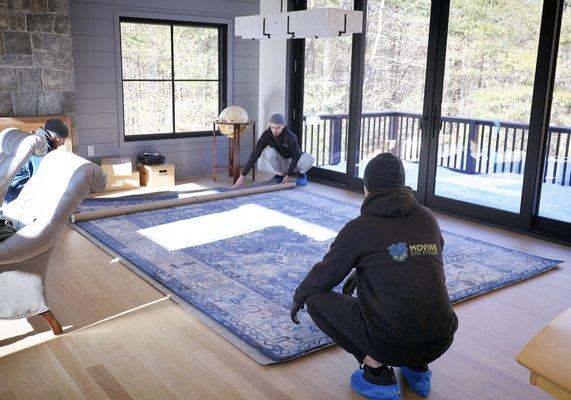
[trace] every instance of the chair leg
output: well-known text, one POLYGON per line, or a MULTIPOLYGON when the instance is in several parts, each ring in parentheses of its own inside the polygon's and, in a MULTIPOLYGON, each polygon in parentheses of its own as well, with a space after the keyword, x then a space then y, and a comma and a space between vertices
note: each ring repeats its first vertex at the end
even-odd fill
POLYGON ((55 335, 59 335, 63 333, 62 327, 51 311, 46 311, 46 312, 39 314, 48 324, 55 335))

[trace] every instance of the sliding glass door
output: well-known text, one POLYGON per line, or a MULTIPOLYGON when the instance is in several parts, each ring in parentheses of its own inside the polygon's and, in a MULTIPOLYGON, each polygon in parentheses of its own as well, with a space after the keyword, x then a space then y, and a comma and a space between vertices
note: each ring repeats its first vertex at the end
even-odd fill
POLYGON ((437 138, 437 153, 434 195, 463 202, 516 213, 520 211, 524 169, 526 153, 542 7, 543 0, 515 0, 495 2, 482 2, 467 0, 451 0, 450 4, 440 121, 437 138))
POLYGON ((397 0, 368 0, 367 6, 366 43, 364 69, 362 103, 362 114, 359 134, 358 149, 354 175, 362 179, 367 162, 380 153, 389 152, 403 159, 406 172, 406 184, 416 190, 417 186, 421 145, 421 126, 427 64, 431 1, 423 0, 408 2, 397 0))
POLYGON ((565 231, 571 231, 571 113, 570 109, 571 95, 571 6, 567 3, 563 8, 559 44, 553 93, 549 123, 544 151, 544 159, 540 179, 540 194, 535 229, 547 233, 563 236, 565 231))
MULTIPOLYGON (((316 160, 315 167, 331 179, 336 179, 344 183, 347 164, 347 151, 349 100, 349 95, 351 72, 350 66, 351 62, 352 36, 347 36, 328 38, 311 38, 305 39, 304 50, 305 56, 303 68, 304 74, 303 80, 302 135, 302 150, 312 154, 316 160)), ((307 0, 307 9, 332 7, 336 8, 353 9, 353 0, 307 0)))
POLYGON ((378 153, 389 152, 403 159, 407 176, 406 184, 414 189, 419 201, 434 209, 525 231, 535 231, 570 239, 571 133, 569 114, 570 33, 567 0, 516 0, 494 1, 452 0, 307 0, 290 0, 290 6, 351 8, 365 10, 363 35, 290 41, 290 111, 294 127, 302 133, 303 149, 315 155, 318 166, 310 171, 310 176, 359 189, 366 165, 378 153))

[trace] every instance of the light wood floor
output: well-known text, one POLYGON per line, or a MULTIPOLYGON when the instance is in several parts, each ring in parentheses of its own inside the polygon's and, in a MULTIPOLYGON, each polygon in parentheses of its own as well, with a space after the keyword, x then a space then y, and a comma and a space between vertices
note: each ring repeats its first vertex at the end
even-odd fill
MULTIPOLYGON (((281 365, 260 366, 142 279, 69 227, 63 234, 48 275, 47 295, 53 311, 64 327, 65 334, 55 339, 41 320, 0 321, 0 399, 323 399, 359 399, 348 384, 349 375, 357 366, 353 358, 338 348, 329 348, 281 365)), ((548 399, 548 396, 528 383, 528 372, 513 360, 517 353, 544 325, 571 305, 571 251, 566 247, 444 216, 438 216, 442 228, 501 245, 547 257, 567 260, 559 267, 534 279, 455 305, 460 323, 453 347, 431 366, 434 373, 431 399, 548 399)), ((311 183, 307 189, 359 204, 363 196, 311 183)), ((403 385, 403 399, 419 399, 403 385)))

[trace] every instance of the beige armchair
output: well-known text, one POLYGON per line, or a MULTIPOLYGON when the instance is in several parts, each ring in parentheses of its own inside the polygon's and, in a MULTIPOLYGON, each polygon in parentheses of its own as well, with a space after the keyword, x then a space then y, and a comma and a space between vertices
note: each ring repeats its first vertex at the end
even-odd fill
POLYGON ((17 232, 0 243, 0 319, 17 319, 40 315, 47 321, 55 334, 60 334, 62 330, 60 324, 50 311, 45 299, 44 282, 51 255, 58 237, 69 218, 78 205, 90 192, 104 190, 107 177, 100 167, 72 153, 62 149, 53 151, 46 155, 37 171, 14 201, 6 205, 3 210, 4 217, 13 221, 17 232))
POLYGON ((38 136, 18 130, 14 128, 8 128, 0 132, 0 206, 4 199, 5 195, 12 180, 25 162, 33 155, 40 156, 44 156, 47 151, 47 145, 44 140, 38 136))

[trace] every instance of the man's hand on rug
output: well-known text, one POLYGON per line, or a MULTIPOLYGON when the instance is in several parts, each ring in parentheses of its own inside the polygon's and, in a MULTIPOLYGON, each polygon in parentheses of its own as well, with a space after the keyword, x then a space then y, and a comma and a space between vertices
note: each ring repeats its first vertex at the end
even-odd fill
POLYGON ((351 296, 353 295, 356 288, 356 272, 354 269, 349 275, 346 280, 344 284, 342 289, 342 293, 345 295, 351 296))
POLYGON ((287 183, 289 182, 291 178, 287 175, 285 175, 282 181, 282 183, 287 183))
POLYGON ((296 324, 300 324, 300 322, 297 316, 297 314, 300 310, 304 308, 304 304, 302 303, 298 303, 294 301, 292 304, 290 311, 290 317, 293 323, 294 322, 296 324))
POLYGON ((233 189, 236 189, 243 186, 244 185, 244 181, 245 177, 242 175, 241 174, 235 183, 233 187, 233 189))

